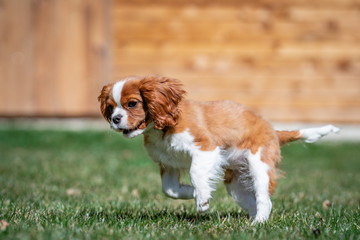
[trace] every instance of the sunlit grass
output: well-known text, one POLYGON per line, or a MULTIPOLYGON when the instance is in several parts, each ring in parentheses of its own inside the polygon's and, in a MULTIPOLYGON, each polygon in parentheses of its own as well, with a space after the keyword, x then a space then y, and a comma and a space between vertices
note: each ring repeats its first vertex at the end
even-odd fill
POLYGON ((281 179, 273 197, 273 210, 269 221, 263 225, 252 225, 245 212, 241 210, 226 193, 221 183, 211 202, 211 210, 204 215, 197 215, 193 200, 183 201, 168 199, 162 194, 158 167, 148 157, 142 145, 142 138, 128 140, 113 132, 91 132, 42 131, 9 129, 0 131, 0 221, 0 239, 101 239, 138 238, 175 239, 237 239, 241 238, 290 239, 359 239, 360 233, 360 143, 335 143, 307 144, 299 143, 283 147, 283 162, 281 169, 286 172, 285 177, 281 179))

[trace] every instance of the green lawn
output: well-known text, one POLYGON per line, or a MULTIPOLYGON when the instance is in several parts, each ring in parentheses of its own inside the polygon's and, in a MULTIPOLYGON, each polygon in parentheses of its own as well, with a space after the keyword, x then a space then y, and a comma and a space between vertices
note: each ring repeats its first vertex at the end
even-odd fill
POLYGON ((255 239, 259 238, 266 239, 360 239, 360 143, 341 143, 325 142, 314 144, 296 143, 283 147, 283 162, 281 168, 287 173, 280 181, 273 197, 273 211, 267 224, 253 226, 247 217, 226 193, 225 189, 221 183, 211 202, 211 211, 203 215, 196 214, 194 201, 182 201, 169 199, 162 195, 158 167, 150 160, 142 146, 142 139, 127 140, 120 135, 109 131, 105 132, 90 131, 76 132, 23 130, 9 129, 0 131, 0 221, 0 239, 141 239, 145 238, 168 239, 255 239), (330 207, 322 206, 325 200, 330 201, 330 207))

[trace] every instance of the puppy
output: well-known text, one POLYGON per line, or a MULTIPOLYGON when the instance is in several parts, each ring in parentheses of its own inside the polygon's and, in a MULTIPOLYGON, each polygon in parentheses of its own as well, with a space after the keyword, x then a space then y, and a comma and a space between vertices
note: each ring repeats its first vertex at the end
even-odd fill
POLYGON ((178 80, 157 76, 150 76, 144 77, 132 76, 121 79, 117 82, 104 86, 99 97, 101 113, 115 131, 122 132, 125 137, 132 138, 142 134, 144 138, 144 145, 151 158, 159 164, 163 191, 166 196, 176 199, 195 199, 197 212, 204 212, 209 209, 209 201, 218 181, 223 180, 228 192, 241 207, 247 210, 254 222, 263 222, 268 219, 272 208, 270 197, 276 186, 277 168, 281 159, 280 146, 286 143, 302 139, 306 142, 314 142, 333 131, 338 133, 339 129, 331 125, 318 128, 313 128, 291 131, 277 131, 265 120, 242 105, 229 100, 205 102, 188 100, 184 98, 185 92, 178 80), (189 171, 192 185, 180 184, 180 173, 184 170, 189 171))

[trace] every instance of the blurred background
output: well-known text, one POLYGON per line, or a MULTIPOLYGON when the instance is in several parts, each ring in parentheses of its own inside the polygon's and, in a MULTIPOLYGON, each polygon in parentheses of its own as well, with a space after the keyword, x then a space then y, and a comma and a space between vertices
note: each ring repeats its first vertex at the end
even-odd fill
POLYGON ((248 106, 272 121, 293 122, 315 122, 360 123, 360 0, 354 0, 251 0, 223 0, 219 1, 195 0, 120 0, 0 0, 0 117, 101 117, 97 97, 103 85, 128 75, 147 75, 153 73, 180 79, 187 90, 189 98, 201 100, 233 99, 248 106))

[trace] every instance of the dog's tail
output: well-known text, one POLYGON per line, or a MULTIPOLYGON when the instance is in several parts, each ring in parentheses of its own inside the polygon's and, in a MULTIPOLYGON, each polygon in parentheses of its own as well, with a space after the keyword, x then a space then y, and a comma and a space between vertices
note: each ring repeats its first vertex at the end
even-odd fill
POLYGON ((328 125, 326 126, 315 128, 308 128, 299 130, 289 131, 276 131, 276 133, 278 137, 280 145, 283 145, 290 142, 295 141, 302 139, 306 142, 308 143, 312 143, 317 141, 321 138, 327 135, 332 132, 337 134, 340 130, 340 129, 332 125, 328 125))

